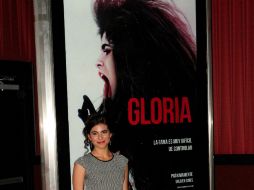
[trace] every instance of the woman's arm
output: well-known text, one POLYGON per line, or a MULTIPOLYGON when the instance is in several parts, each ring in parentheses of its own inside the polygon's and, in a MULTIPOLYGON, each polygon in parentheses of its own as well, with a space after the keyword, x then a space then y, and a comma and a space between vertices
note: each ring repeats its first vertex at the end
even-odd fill
POLYGON ((123 190, 128 190, 128 164, 125 168, 124 173, 124 179, 123 186, 123 190))
POLYGON ((74 164, 73 173, 73 190, 84 190, 84 184, 85 184, 84 180, 85 174, 85 170, 82 166, 78 164, 74 164))

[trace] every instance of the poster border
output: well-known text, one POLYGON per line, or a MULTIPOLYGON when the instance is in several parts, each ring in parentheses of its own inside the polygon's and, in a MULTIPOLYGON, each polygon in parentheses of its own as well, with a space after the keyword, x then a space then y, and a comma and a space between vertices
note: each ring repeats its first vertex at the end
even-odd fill
MULTIPOLYGON (((59 189, 71 187, 69 162, 70 162, 69 134, 68 117, 68 105, 66 77, 65 37, 64 22, 64 15, 63 0, 51 0, 52 23, 53 43, 54 70, 55 78, 55 88, 57 131, 57 139, 58 161, 59 189)), ((208 15, 210 12, 209 0, 204 1, 202 0, 196 0, 196 6, 197 30, 197 39, 206 39, 208 40, 197 41, 198 53, 198 63, 202 63, 200 70, 200 77, 205 80, 200 80, 200 84, 202 89, 208 85, 209 81, 211 82, 211 78, 208 78, 209 76, 201 74, 208 69, 210 63, 209 58, 210 60, 209 35, 209 26, 208 28, 210 18, 208 15), (208 65, 203 64, 205 61, 208 65)), ((213 143, 211 137, 212 133, 211 123, 209 124, 210 126, 208 137, 209 141, 209 158, 210 181, 212 178, 212 158, 213 154, 211 151, 213 143)), ((206 102, 208 103, 201 106, 204 106, 202 110, 208 110, 208 112, 212 113, 212 103, 208 101, 211 92, 207 88, 208 92, 203 96, 202 102, 206 102)), ((211 119, 211 115, 207 115, 203 114, 204 120, 208 121, 211 119)), ((211 186, 213 179, 210 183, 210 189, 212 190, 211 186)))

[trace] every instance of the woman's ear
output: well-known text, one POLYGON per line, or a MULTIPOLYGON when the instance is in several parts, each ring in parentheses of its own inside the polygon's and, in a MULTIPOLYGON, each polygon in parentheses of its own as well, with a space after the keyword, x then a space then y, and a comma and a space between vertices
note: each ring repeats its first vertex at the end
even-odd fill
POLYGON ((91 140, 90 133, 89 135, 88 133, 87 137, 90 142, 91 140))

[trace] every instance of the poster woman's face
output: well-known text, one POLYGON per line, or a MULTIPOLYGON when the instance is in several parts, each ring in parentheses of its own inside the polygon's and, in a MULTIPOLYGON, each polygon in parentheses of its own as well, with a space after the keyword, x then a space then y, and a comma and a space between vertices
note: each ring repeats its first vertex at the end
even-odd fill
POLYGON ((109 43, 106 37, 106 36, 105 32, 102 37, 101 53, 97 63, 96 65, 98 69, 99 72, 98 73, 100 77, 104 80, 104 98, 113 98, 115 94, 117 82, 116 77, 115 65, 113 55, 113 49, 112 44, 109 43))

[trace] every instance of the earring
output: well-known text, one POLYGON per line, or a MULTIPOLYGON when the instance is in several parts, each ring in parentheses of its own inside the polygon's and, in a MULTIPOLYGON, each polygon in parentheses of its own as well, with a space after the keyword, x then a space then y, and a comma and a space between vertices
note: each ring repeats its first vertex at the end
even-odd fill
POLYGON ((86 147, 90 147, 91 144, 90 141, 85 140, 84 142, 86 147))
POLYGON ((90 149, 91 151, 94 147, 90 140, 88 141, 90 149))

